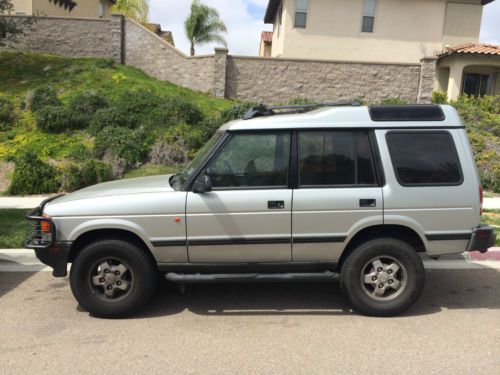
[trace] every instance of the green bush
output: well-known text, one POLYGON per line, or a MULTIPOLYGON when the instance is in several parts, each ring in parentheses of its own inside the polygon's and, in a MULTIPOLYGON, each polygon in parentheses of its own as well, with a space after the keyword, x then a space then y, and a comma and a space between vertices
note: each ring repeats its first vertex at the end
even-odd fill
POLYGON ((433 92, 432 95, 432 103, 437 104, 445 104, 448 102, 447 93, 441 92, 433 92))
POLYGON ((119 111, 133 117, 139 118, 143 118, 145 114, 149 113, 154 109, 163 105, 164 99, 157 95, 151 91, 145 90, 138 90, 136 91, 132 91, 126 92, 119 97, 115 104, 119 111))
POLYGON ((204 118, 203 112, 192 102, 181 96, 169 96, 166 100, 163 108, 166 110, 175 121, 176 124, 180 124, 185 123, 189 125, 194 125, 202 121, 204 118))
POLYGON ((89 159, 84 162, 79 164, 73 163, 66 163, 61 166, 61 187, 63 191, 73 191, 92 185, 102 182, 108 181, 112 179, 111 168, 108 164, 91 159, 89 159))
POLYGON ((488 96, 477 98, 466 96, 461 96, 455 101, 450 102, 458 111, 466 126, 472 148, 478 168, 482 184, 485 189, 500 193, 500 96, 488 96))
POLYGON ((6 97, 0 96, 0 131, 4 131, 10 129, 14 122, 14 106, 11 100, 6 97))
POLYGON ((58 99, 56 90, 50 86, 41 86, 34 90, 33 94, 29 101, 31 111, 36 112, 48 106, 61 106, 62 102, 58 99))
POLYGON ((40 160, 36 154, 32 152, 26 152, 15 161, 15 168, 11 185, 8 190, 8 194, 13 195, 42 194, 57 192, 59 189, 59 185, 57 177, 57 172, 56 168, 40 160))
POLYGON ((73 96, 69 99, 69 110, 75 114, 79 114, 86 117, 90 120, 97 110, 108 107, 108 103, 105 97, 98 93, 92 92, 82 92, 84 93, 79 93, 73 96))
POLYGON ((69 109, 61 106, 48 106, 38 111, 36 115, 36 123, 38 128, 43 131, 51 133, 60 133, 68 130, 72 130, 84 128, 86 125, 86 119, 80 114, 71 112, 69 109))
POLYGON ((121 112, 119 108, 115 107, 110 107, 97 110, 90 121, 90 125, 88 129, 89 132, 94 135, 97 135, 103 128, 112 126, 119 127, 135 128, 136 122, 133 118, 126 115, 125 113, 121 112))
POLYGON ((250 109, 258 105, 256 103, 248 102, 239 103, 234 105, 227 109, 221 112, 220 117, 221 123, 223 124, 234 120, 243 118, 244 114, 250 109))
POLYGON ((125 160, 128 165, 133 165, 145 161, 149 152, 150 142, 142 129, 134 129, 114 127, 107 127, 102 129, 96 136, 94 146, 94 153, 97 158, 102 158, 107 154, 125 160))

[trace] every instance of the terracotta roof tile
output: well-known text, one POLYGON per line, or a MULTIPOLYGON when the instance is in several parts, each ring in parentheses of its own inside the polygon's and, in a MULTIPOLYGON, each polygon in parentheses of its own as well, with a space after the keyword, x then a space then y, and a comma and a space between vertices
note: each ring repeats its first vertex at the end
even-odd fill
POLYGON ((272 43, 273 32, 267 31, 263 31, 261 35, 262 40, 267 43, 272 43))
POLYGON ((500 56, 500 45, 485 44, 473 43, 467 43, 459 46, 449 47, 444 51, 437 56, 443 57, 441 56, 447 56, 457 54, 463 54, 486 55, 496 55, 500 56))

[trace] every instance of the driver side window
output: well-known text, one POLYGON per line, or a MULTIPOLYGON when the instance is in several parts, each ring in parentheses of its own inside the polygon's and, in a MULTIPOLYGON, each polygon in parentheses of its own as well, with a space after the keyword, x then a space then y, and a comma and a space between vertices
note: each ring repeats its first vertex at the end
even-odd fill
POLYGON ((288 173, 290 154, 290 134, 285 132, 276 133, 266 132, 258 134, 235 134, 207 169, 206 173, 210 177, 213 188, 232 188, 281 187, 285 188, 288 184, 288 173))

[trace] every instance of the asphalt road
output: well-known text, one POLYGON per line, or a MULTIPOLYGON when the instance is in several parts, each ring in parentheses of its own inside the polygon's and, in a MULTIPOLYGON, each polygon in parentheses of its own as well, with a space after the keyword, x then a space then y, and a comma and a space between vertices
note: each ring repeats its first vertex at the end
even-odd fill
POLYGON ((1 374, 84 373, 106 374, 155 373, 231 373, 246 374, 269 373, 318 373, 399 374, 403 373, 500 374, 500 269, 469 269, 453 270, 427 269, 427 286, 419 303, 403 316, 395 318, 369 318, 352 313, 337 284, 284 284, 200 285, 190 286, 183 295, 174 286, 163 285, 155 299, 135 318, 120 320, 104 320, 95 318, 80 309, 71 294, 67 279, 53 279, 49 272, 29 273, 9 272, 0 274, 0 370, 1 374))

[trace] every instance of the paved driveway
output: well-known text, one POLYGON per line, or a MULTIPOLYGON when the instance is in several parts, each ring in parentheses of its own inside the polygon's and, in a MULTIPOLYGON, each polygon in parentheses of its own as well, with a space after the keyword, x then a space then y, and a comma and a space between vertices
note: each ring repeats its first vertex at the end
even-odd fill
POLYGON ((47 272, 0 272, 0 366, 2 374, 51 373, 142 373, 232 373, 247 374, 270 373, 339 373, 500 374, 500 270, 484 268, 470 269, 427 269, 427 287, 419 303, 401 318, 371 318, 353 314, 336 284, 194 285, 182 295, 175 287, 164 284, 153 302, 137 317, 121 320, 105 320, 94 318, 80 309, 71 294, 67 279, 55 279, 47 272))

